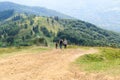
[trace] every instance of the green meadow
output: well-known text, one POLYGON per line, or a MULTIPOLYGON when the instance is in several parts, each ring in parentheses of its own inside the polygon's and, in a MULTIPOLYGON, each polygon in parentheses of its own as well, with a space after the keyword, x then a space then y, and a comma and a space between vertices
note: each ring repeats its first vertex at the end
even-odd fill
POLYGON ((120 49, 116 48, 108 48, 102 47, 104 48, 96 48, 100 50, 98 53, 94 54, 87 54, 82 56, 75 60, 77 61, 73 62, 78 65, 77 66, 80 68, 78 69, 88 72, 95 72, 99 73, 97 72, 104 73, 112 75, 116 75, 120 74, 120 49))

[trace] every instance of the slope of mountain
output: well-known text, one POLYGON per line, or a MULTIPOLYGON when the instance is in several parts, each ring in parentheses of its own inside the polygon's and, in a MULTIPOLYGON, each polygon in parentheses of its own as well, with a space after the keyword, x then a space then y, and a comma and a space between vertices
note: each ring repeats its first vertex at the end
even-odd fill
MULTIPOLYGON (((8 18, 1 22, 0 23, 0 44, 3 45, 23 45, 23 44, 25 45, 34 44, 34 41, 38 39, 41 43, 46 43, 46 42, 48 39, 48 37, 50 42, 54 37, 56 35, 57 35, 58 30, 64 29, 63 28, 63 26, 61 25, 56 21, 51 18, 43 17, 41 17, 33 15, 21 14, 14 12, 13 11, 14 15, 12 15, 8 18), (46 39, 44 38, 45 36, 46 38, 46 39)), ((4 11, 5 13, 8 12, 6 13, 11 13, 11 12, 9 9, 8 11, 4 11)), ((0 14, 3 13, 2 11, 0 14)))
POLYGON ((72 11, 68 11, 69 15, 71 15, 77 18, 77 19, 81 19, 86 21, 89 22, 93 23, 99 26, 99 27, 113 31, 115 31, 120 32, 120 8, 119 6, 119 10, 110 8, 112 9, 109 10, 108 8, 106 8, 103 10, 104 9, 97 10, 88 6, 85 8, 81 9, 72 11))
POLYGON ((94 25, 93 24, 78 20, 63 20, 59 22, 65 26, 65 29, 59 32, 58 33, 57 37, 55 39, 63 38, 67 38, 69 41, 70 42, 78 45, 93 46, 120 46, 120 39, 119 41, 120 37, 120 34, 119 34, 109 31, 102 29, 94 25))
POLYGON ((47 17, 54 16, 59 16, 61 18, 73 18, 71 17, 66 15, 53 10, 48 9, 41 7, 31 7, 17 4, 10 2, 0 2, 0 9, 1 7, 0 11, 9 10, 13 10, 20 13, 24 13, 37 15, 42 16, 49 16, 47 17))
POLYGON ((99 15, 99 18, 100 19, 99 22, 96 22, 98 25, 101 26, 102 28, 105 28, 109 30, 117 31, 117 32, 120 32, 120 22, 119 22, 120 21, 120 14, 119 13, 120 13, 120 11, 111 11, 112 10, 104 12, 98 14, 99 15), (99 23, 100 22, 100 23, 99 23))
POLYGON ((14 14, 14 11, 13 10, 10 10, 6 11, 0 12, 0 21, 2 21, 10 17, 14 14), (9 13, 8 14, 8 12, 9 12, 9 13))
MULTIPOLYGON (((4 13, 14 13, 14 14, 9 16, 8 18, 3 20, 4 21, 0 21, 0 46, 21 45, 35 45, 33 44, 42 45, 49 45, 49 42, 56 41, 61 38, 66 38, 70 44, 74 44, 88 46, 109 46, 120 47, 120 35, 116 33, 101 29, 90 23, 84 22, 84 21, 68 19, 61 19, 57 17, 43 17, 34 15, 22 14, 17 13, 12 10, 7 10, 9 11, 4 11, 4 13)), ((3 13, 2 11, 0 14, 3 13)))

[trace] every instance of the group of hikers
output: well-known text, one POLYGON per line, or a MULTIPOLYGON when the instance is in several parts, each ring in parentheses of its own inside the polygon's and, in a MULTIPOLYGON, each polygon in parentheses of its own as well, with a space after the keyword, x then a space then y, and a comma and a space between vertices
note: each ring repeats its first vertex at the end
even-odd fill
POLYGON ((57 49, 59 45, 60 49, 62 49, 64 45, 64 48, 68 48, 67 47, 67 45, 68 43, 66 39, 62 40, 64 39, 61 39, 55 43, 56 49, 57 49))

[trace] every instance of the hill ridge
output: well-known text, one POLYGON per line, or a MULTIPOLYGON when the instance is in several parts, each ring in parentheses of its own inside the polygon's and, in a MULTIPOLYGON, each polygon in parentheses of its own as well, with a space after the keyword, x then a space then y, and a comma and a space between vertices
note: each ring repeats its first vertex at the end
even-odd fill
MULTIPOLYGON (((11 10, 6 11, 8 12, 2 12, 6 15, 3 16, 7 15, 5 13, 7 13, 8 19, 7 19, 3 17, 2 21, 0 21, 0 46, 28 46, 36 44, 37 45, 47 46, 54 42, 59 41, 60 37, 62 39, 66 38, 67 39, 69 44, 72 44, 86 46, 103 46, 116 47, 120 47, 120 35, 116 33, 99 28, 96 26, 90 23, 83 21, 75 19, 61 19, 58 17, 49 17, 33 15, 22 13, 16 13, 13 15, 8 14, 11 13, 11 10)), ((0 15, 1 17, 1 13, 0 15)))
POLYGON ((49 9, 42 7, 34 6, 36 7, 32 6, 27 6, 15 3, 11 2, 0 2, 0 7, 1 7, 0 11, 2 11, 12 9, 18 12, 23 13, 32 14, 42 16, 49 16, 47 17, 54 16, 59 16, 61 18, 73 18, 69 16, 62 13, 58 12, 54 10, 49 9))

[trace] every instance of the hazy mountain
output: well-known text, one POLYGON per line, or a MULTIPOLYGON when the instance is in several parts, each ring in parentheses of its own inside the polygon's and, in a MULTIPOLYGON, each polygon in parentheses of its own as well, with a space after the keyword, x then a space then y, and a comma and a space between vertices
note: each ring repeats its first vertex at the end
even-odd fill
POLYGON ((87 21, 95 24, 102 28, 114 31, 120 32, 120 7, 116 8, 111 8, 113 7, 109 8, 99 9, 100 8, 96 9, 95 8, 94 6, 91 7, 87 6, 86 8, 78 9, 72 11, 72 14, 71 11, 68 11, 69 15, 71 14, 73 16, 79 19, 87 21))
POLYGON ((109 11, 104 12, 97 14, 99 15, 99 19, 101 19, 97 22, 95 23, 97 24, 103 28, 107 28, 106 29, 120 32, 120 11, 117 11, 111 10, 109 11))
POLYGON ((14 10, 6 10, 8 11, 4 11, 0 12, 0 21, 3 21, 14 15, 14 10))
POLYGON ((72 18, 69 16, 56 11, 48 9, 41 7, 33 7, 21 5, 10 2, 0 2, 0 11, 9 10, 13 10, 17 12, 22 13, 33 14, 43 16, 59 16, 61 18, 72 18))
MULTIPOLYGON (((48 9, 40 7, 31 7, 17 4, 9 2, 1 2, 0 5, 0 9, 1 7, 0 11, 8 10, 9 9, 13 9, 18 12, 32 14, 43 16, 58 16, 62 18, 72 18, 70 17, 71 15, 72 16, 78 19, 85 21, 90 22, 97 25, 102 28, 114 31, 120 32, 120 7, 118 3, 118 5, 114 5, 109 7, 103 7, 100 5, 96 6, 96 4, 89 4, 84 6, 80 8, 79 7, 75 9, 70 10, 72 9, 66 10, 68 9, 62 9, 64 10, 63 12, 70 15, 70 16, 67 16, 67 15, 57 12, 53 10, 48 9), (65 11, 67 12, 64 12, 65 11)), ((89 0, 88 2, 90 2, 89 0)))

